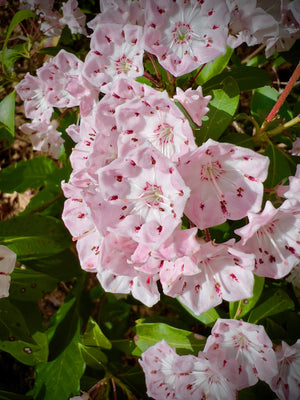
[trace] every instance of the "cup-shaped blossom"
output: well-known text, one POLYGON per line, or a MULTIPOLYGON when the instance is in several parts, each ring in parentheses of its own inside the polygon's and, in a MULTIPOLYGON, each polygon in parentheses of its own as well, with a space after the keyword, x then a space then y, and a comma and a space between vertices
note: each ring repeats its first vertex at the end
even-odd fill
POLYGON ((121 77, 135 78, 142 75, 144 70, 143 63, 143 54, 144 50, 143 39, 143 28, 140 26, 127 24, 124 26, 120 24, 99 24, 96 28, 91 40, 91 50, 87 55, 85 60, 83 72, 84 76, 91 84, 99 89, 103 86, 121 77))
POLYGON ((173 161, 177 161, 179 157, 197 148, 192 130, 186 118, 175 104, 168 97, 166 92, 159 92, 151 88, 147 90, 148 94, 146 101, 142 98, 128 101, 124 105, 120 105, 116 112, 117 125, 121 133, 118 142, 120 154, 123 154, 125 147, 125 152, 128 151, 128 147, 138 147, 147 140, 149 142, 165 156, 173 161))
MULTIPOLYGON (((193 274, 191 268, 187 269, 187 274, 182 267, 182 272, 175 281, 162 281, 163 290, 165 294, 174 297, 178 296, 180 301, 198 315, 221 303, 223 299, 227 301, 235 301, 252 297, 252 293, 254 280, 252 270, 254 266, 254 256, 241 252, 233 247, 234 239, 224 244, 216 244, 212 242, 200 243, 198 252, 194 254, 190 257, 190 263, 197 266, 197 270, 193 274)), ((190 264, 179 259, 179 265, 190 264)))
POLYGON ((166 399, 179 400, 183 398, 177 395, 175 388, 176 382, 181 372, 179 368, 177 368, 177 363, 180 359, 180 356, 176 354, 175 350, 166 343, 164 339, 149 348, 142 354, 142 358, 139 362, 143 369, 145 375, 147 390, 147 395, 152 398, 158 400, 166 399))
POLYGON ((68 0, 62 4, 62 9, 63 17, 59 19, 60 24, 64 25, 68 25, 69 28, 73 34, 77 34, 79 33, 85 35, 87 35, 86 29, 85 27, 86 17, 84 13, 82 12, 78 6, 78 4, 77 0, 68 0))
POLYGON ((16 254, 7 247, 3 245, 0 245, 0 298, 9 296, 9 290, 11 278, 10 279, 10 274, 12 273, 15 266, 16 260, 16 254))
POLYGON ((229 219, 234 220, 238 220, 246 216, 249 211, 256 212, 260 210, 263 194, 263 186, 262 182, 266 179, 268 169, 269 159, 249 149, 227 143, 219 143, 209 138, 205 143, 195 150, 181 157, 178 169, 184 180, 191 190, 191 194, 184 211, 187 217, 200 229, 208 228, 222 223, 229 219))
POLYGON ((201 127, 202 123, 202 119, 205 114, 209 111, 208 104, 211 99, 211 96, 203 96, 202 91, 202 87, 198 86, 197 90, 190 88, 185 91, 178 87, 176 87, 176 94, 173 98, 179 102, 185 109, 188 113, 192 119, 194 123, 201 127))
POLYGON ((295 400, 300 398, 300 338, 293 346, 289 346, 286 342, 282 341, 281 345, 275 348, 275 352, 278 364, 279 370, 277 375, 267 382, 271 388, 276 394, 280 400, 295 400))
POLYGON ((123 236, 128 236, 140 243, 147 245, 153 248, 158 248, 172 233, 181 221, 184 209, 190 190, 186 185, 171 161, 166 158, 152 146, 146 143, 138 148, 132 150, 123 158, 118 158, 102 168, 98 169, 98 182, 99 188, 98 193, 86 196, 86 200, 92 213, 92 217, 99 231, 106 233, 108 228, 123 236))
MULTIPOLYGON (((40 70, 40 77, 46 84, 48 89, 47 94, 47 101, 54 107, 62 108, 65 107, 72 107, 80 105, 83 100, 86 101, 87 96, 96 101, 98 94, 94 87, 89 84, 82 76, 83 62, 73 54, 62 49, 55 57, 51 58, 45 66, 40 70)), ((90 110, 92 106, 92 102, 91 101, 89 105, 90 110)))
POLYGON ((197 357, 190 355, 180 357, 176 364, 176 366, 180 371, 175 384, 177 394, 179 399, 183 399, 200 400, 198 399, 215 400, 223 399, 230 400, 235 400, 237 397, 237 391, 233 384, 222 374, 222 369, 210 361, 206 354, 200 351, 197 357))
POLYGON ((204 351, 211 361, 216 363, 222 370, 222 374, 239 389, 254 385, 259 379, 268 381, 279 372, 275 353, 272 347, 272 343, 263 326, 249 323, 240 320, 218 319, 213 328, 210 335, 207 339, 204 351))
POLYGON ((183 0, 175 1, 163 0, 153 0, 146 3, 145 18, 145 47, 147 51, 157 56, 161 65, 175 76, 183 75, 192 71, 199 67, 200 65, 212 60, 222 54, 226 52, 227 27, 229 20, 229 11, 225 1, 220 2, 216 0, 204 1, 197 1, 195 0, 187 2, 183 0))
POLYGON ((138 247, 138 243, 128 237, 121 236, 109 231, 104 237, 102 242, 100 260, 97 270, 97 276, 104 290, 115 293, 130 293, 137 299, 150 308, 159 301, 160 295, 157 286, 159 264, 160 260, 156 259, 152 259, 152 263, 151 267, 145 268, 147 272, 143 271, 141 267, 144 263, 139 263, 134 261, 133 257, 138 247))
POLYGON ((53 120, 49 122, 46 122, 38 120, 33 120, 32 122, 24 124, 20 126, 20 130, 24 133, 28 135, 32 143, 34 150, 45 152, 57 160, 61 151, 61 147, 64 142, 61 136, 61 132, 57 131, 58 124, 57 120, 53 120))
POLYGON ((49 101, 47 97, 49 90, 47 85, 45 81, 41 79, 40 75, 43 70, 43 68, 47 68, 47 63, 42 67, 37 70, 37 76, 32 76, 31 74, 27 73, 22 81, 15 87, 16 91, 21 98, 24 102, 25 117, 29 118, 43 121, 47 123, 49 122, 53 111, 53 107, 49 101))
POLYGON ((260 213, 248 213, 249 222, 247 225, 234 231, 242 238, 240 243, 240 247, 243 251, 255 254, 255 266, 254 273, 258 275, 275 279, 279 279, 285 276, 299 263, 300 251, 300 214, 299 203, 286 200, 277 210, 270 201, 266 202, 264 210, 260 213))

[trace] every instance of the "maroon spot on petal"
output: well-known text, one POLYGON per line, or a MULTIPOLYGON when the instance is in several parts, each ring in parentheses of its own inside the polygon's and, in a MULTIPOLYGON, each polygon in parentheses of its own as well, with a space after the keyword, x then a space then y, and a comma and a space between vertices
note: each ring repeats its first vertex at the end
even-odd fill
POLYGON ((296 252, 294 248, 290 246, 286 245, 285 248, 293 254, 296 254, 296 252))
POLYGON ((118 199, 118 195, 114 195, 112 196, 107 200, 111 200, 109 201, 113 200, 117 200, 118 199))
POLYGON ((130 160, 130 164, 133 166, 136 166, 136 163, 132 160, 130 160))
POLYGON ((77 218, 78 218, 82 219, 85 215, 86 214, 82 213, 78 215, 77 218))
POLYGON ((213 25, 212 29, 215 30, 219 28, 219 26, 215 25, 213 25))
POLYGON ((117 175, 119 176, 116 176, 116 179, 118 182, 122 182, 123 177, 121 175, 117 175))
POLYGON ((151 157, 151 161, 153 165, 156 164, 156 161, 152 155, 151 157))
POLYGON ((225 200, 221 200, 223 201, 220 201, 221 211, 222 211, 224 215, 228 215, 227 206, 226 208, 227 202, 225 200))
POLYGON ((241 187, 240 186, 237 190, 237 197, 243 197, 243 194, 242 194, 244 191, 245 190, 241 187))
POLYGON ((125 134, 133 134, 133 130, 127 130, 126 129, 125 134))
POLYGON ((159 233, 161 233, 163 228, 161 225, 157 228, 157 229, 159 233))
POLYGON ((234 281, 238 282, 238 280, 235 274, 230 274, 230 276, 234 281))
POLYGON ((169 168, 169 172, 171 175, 174 171, 174 168, 172 167, 169 168))
POLYGON ((196 285, 195 286, 195 292, 198 293, 199 293, 200 287, 200 285, 198 284, 196 285))
POLYGON ((105 37, 109 44, 111 41, 111 39, 107 36, 105 36, 105 37))
POLYGON ((187 390, 192 390, 193 387, 192 384, 188 384, 186 387, 187 390))
POLYGON ((125 217, 123 214, 119 219, 119 220, 123 220, 125 217))
POLYGON ((261 257, 259 260, 260 265, 261 264, 265 263, 264 262, 261 257))

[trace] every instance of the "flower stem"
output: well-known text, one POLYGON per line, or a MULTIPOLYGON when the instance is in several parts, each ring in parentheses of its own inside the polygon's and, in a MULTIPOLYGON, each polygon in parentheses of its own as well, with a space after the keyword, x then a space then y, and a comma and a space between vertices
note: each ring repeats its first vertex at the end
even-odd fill
POLYGON ((288 82, 285 88, 281 94, 278 99, 265 121, 267 123, 271 122, 278 112, 288 95, 292 89, 295 83, 300 75, 300 61, 288 82))

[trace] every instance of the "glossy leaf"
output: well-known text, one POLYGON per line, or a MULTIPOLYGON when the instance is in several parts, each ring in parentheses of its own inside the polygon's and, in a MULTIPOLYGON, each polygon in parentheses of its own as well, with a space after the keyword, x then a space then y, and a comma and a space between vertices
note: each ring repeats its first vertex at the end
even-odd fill
POLYGON ((29 343, 34 343, 34 340, 33 340, 23 315, 19 309, 7 298, 2 298, 0 301, 0 339, 13 341, 18 340, 22 340, 29 343))
MULTIPOLYGON (((255 90, 253 94, 250 107, 251 107, 251 113, 255 118, 260 125, 262 124, 273 107, 279 97, 279 93, 276 89, 269 86, 265 86, 255 90)), ((281 119, 285 118, 287 120, 291 119, 292 115, 288 108, 287 104, 285 102, 280 109, 279 112, 281 119)), ((275 125, 279 123, 275 121, 275 125)))
POLYGON ((218 313, 215 308, 213 308, 199 315, 198 316, 193 313, 189 308, 184 305, 179 301, 179 302, 184 309, 196 319, 204 324, 209 326, 214 324, 215 321, 220 317, 218 313))
POLYGON ((251 311, 258 301, 262 293, 264 286, 265 279, 256 275, 254 275, 255 278, 253 290, 253 295, 251 298, 247 299, 240 300, 235 302, 230 302, 229 304, 229 308, 230 318, 233 319, 239 319, 251 311))
POLYGON ((273 295, 269 296, 267 300, 266 300, 261 304, 252 310, 248 318, 248 322, 256 324, 261 320, 272 315, 274 315, 287 310, 294 309, 294 303, 284 290, 278 288, 273 295))
POLYGON ((178 329, 163 323, 142 323, 135 326, 137 337, 136 344, 139 349, 143 352, 149 347, 153 345, 163 339, 171 346, 176 348, 179 354, 188 354, 194 352, 195 354, 204 348, 206 340, 201 338, 202 339, 197 339, 193 333, 189 331, 178 329))
POLYGON ((82 345, 84 344, 79 343, 79 348, 81 352, 83 359, 87 366, 96 370, 103 370, 108 361, 106 356, 103 352, 99 347, 88 346, 82 345))
POLYGON ((0 140, 5 139, 7 140, 9 145, 11 145, 14 139, 14 126, 15 120, 14 122, 15 112, 15 91, 13 91, 5 97, 0 103, 0 140))
POLYGON ((85 364, 78 346, 79 337, 79 333, 77 333, 69 344, 57 358, 50 362, 37 365, 36 370, 36 379, 34 388, 30 394, 36 399, 51 400, 66 400, 73 396, 79 394, 80 386, 80 379, 83 374, 85 368, 85 364))
POLYGON ((211 79, 215 76, 221 74, 224 69, 227 65, 230 59, 233 52, 233 49, 228 46, 225 54, 218 57, 214 60, 205 64, 205 65, 198 76, 196 80, 196 83, 201 86, 206 82, 211 79))
POLYGON ((11 276, 11 283, 9 291, 11 299, 25 301, 37 301, 41 299, 47 292, 51 292, 56 287, 59 282, 59 280, 51 277, 48 275, 28 269, 15 268, 11 276))
POLYGON ((206 116, 208 119, 202 122, 202 126, 194 131, 197 144, 200 145, 208 139, 218 140, 232 120, 237 108, 239 100, 239 89, 237 84, 233 78, 227 76, 221 83, 222 89, 212 90, 212 99, 208 106, 210 110, 206 116))
POLYGON ((83 335, 82 336, 82 344, 86 346, 94 346, 103 348, 107 349, 111 349, 111 343, 106 337, 101 330, 98 324, 94 321, 92 317, 90 317, 88 321, 87 327, 83 335))
POLYGON ((0 341, 0 350, 4 351, 10 354, 23 364, 31 366, 34 366, 38 364, 47 362, 48 354, 48 343, 47 334, 40 332, 36 332, 32 337, 35 343, 30 343, 23 341, 19 340, 11 341, 0 341))
POLYGON ((39 188, 44 185, 47 179, 57 168, 52 160, 46 157, 36 157, 26 161, 21 161, 11 166, 4 169, 0 172, 0 190, 6 193, 11 193, 15 191, 19 193, 23 193, 28 189, 39 188))
POLYGON ((220 82, 222 82, 225 78, 230 77, 234 79, 237 83, 240 91, 246 91, 258 88, 264 86, 270 82, 270 78, 265 70, 254 67, 250 67, 239 65, 240 66, 231 69, 227 71, 224 71, 220 74, 214 77, 208 81, 203 85, 203 92, 206 96, 210 91, 219 87, 220 82))
POLYGON ((69 247, 70 245, 70 237, 62 221, 52 217, 39 215, 35 214, 36 215, 24 216, 20 216, 0 223, 0 243, 8 247, 17 254, 19 261, 24 262, 27 260, 31 260, 49 256, 56 254, 69 247))
POLYGON ((76 332, 78 326, 79 320, 79 315, 77 309, 76 298, 74 297, 68 301, 64 302, 54 316, 51 321, 50 326, 48 332, 49 342, 49 360, 51 361, 59 356, 69 344, 72 340, 76 332))
POLYGON ((268 176, 264 184, 266 188, 273 188, 280 182, 285 178, 294 174, 291 168, 295 169, 296 167, 295 163, 289 155, 281 150, 274 144, 270 143, 270 145, 265 149, 264 155, 269 157, 270 161, 268 172, 268 176))

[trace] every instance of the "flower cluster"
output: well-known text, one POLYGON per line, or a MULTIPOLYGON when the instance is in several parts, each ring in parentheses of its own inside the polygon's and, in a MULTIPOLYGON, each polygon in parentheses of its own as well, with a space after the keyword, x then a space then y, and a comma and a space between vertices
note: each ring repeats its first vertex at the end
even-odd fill
POLYGON ((164 340, 147 349, 142 355, 140 362, 146 376, 147 392, 148 396, 156 400, 167 399, 179 400, 184 399, 236 399, 238 390, 254 385, 259 379, 267 382, 280 399, 299 399, 299 377, 300 346, 299 339, 292 347, 284 342, 274 350, 270 339, 261 325, 255 325, 241 321, 218 319, 214 326, 203 350, 199 352, 198 356, 188 355, 179 356, 164 340))
MULTIPOLYGON (((53 114, 54 108, 62 109, 79 107, 81 121, 65 129, 75 143, 70 160, 73 170, 68 182, 62 182, 62 188, 66 199, 62 217, 76 244, 82 269, 96 274, 104 290, 115 293, 129 293, 149 307, 160 301, 160 287, 166 295, 177 298, 195 314, 199 315, 225 301, 235 301, 252 297, 255 275, 276 279, 286 277, 299 262, 300 249, 299 168, 288 186, 281 190, 281 205, 276 209, 269 200, 264 204, 264 182, 268 176, 269 158, 253 150, 230 143, 218 142, 210 138, 200 145, 196 143, 193 130, 194 124, 201 133, 202 119, 209 110, 210 96, 203 96, 201 87, 175 87, 176 78, 193 71, 226 52, 226 45, 234 48, 244 42, 250 45, 265 44, 267 56, 276 50, 287 50, 300 35, 298 0, 291 3, 282 1, 280 10, 269 10, 265 2, 237 0, 158 0, 127 1, 101 0, 101 14, 87 24, 91 32, 90 48, 84 61, 63 50, 37 70, 37 76, 27 75, 15 88, 25 104, 25 115, 32 120, 20 128, 31 136, 35 149, 45 151, 57 159, 63 141, 53 114), (243 220, 247 224, 234 231, 242 240, 229 239, 222 244, 210 239, 209 230, 227 221, 243 220), (164 68, 173 90, 163 90, 148 80, 144 62, 150 63, 156 74, 164 68)), ((238 321, 218 320, 203 350, 198 356, 179 356, 164 341, 143 353, 141 364, 145 372, 149 396, 155 398, 186 399, 236 397, 236 391, 256 383, 258 379, 266 381, 281 398, 291 399, 296 390, 293 363, 288 363, 289 354, 299 354, 298 344, 291 348, 286 344, 275 354, 270 340, 262 327, 238 321), (288 366, 293 370, 292 376, 280 370, 288 366)), ((70 26, 72 32, 85 34, 76 2, 69 0, 63 7, 63 16, 58 20, 70 26)))
MULTIPOLYGON (((196 144, 192 129, 186 116, 176 104, 183 106, 195 124, 200 127, 211 97, 202 95, 201 87, 184 89, 177 87, 174 96, 135 80, 143 75, 145 55, 150 61, 155 56, 168 73, 176 77, 185 74, 224 53, 228 44, 234 47, 244 41, 248 44, 263 43, 278 36, 279 25, 274 16, 252 1, 245 7, 240 1, 197 2, 169 1, 114 2, 102 1, 100 14, 87 25, 92 29, 90 50, 84 62, 72 54, 62 50, 37 70, 37 76, 27 75, 15 88, 24 101, 26 116, 33 120, 20 128, 31 135, 35 147, 58 157, 62 141, 56 120, 52 119, 54 108, 80 107, 80 124, 68 126, 67 131, 76 144, 71 155, 72 172, 69 182, 62 185, 66 198, 63 220, 76 241, 80 261, 83 269, 97 273, 98 279, 105 290, 117 293, 129 293, 150 307, 159 300, 158 280, 167 296, 177 297, 195 313, 200 314, 225 300, 234 301, 252 296, 253 274, 279 279, 287 275, 299 262, 299 206, 293 178, 282 205, 276 210, 269 201, 262 212, 263 184, 267 176, 269 159, 249 149, 209 139, 200 146, 196 144), (240 220, 247 217, 250 223, 234 232, 243 239, 237 244, 234 239, 218 244, 203 235, 206 230, 229 220, 240 220)), ((281 13, 287 12, 297 18, 296 10, 283 8, 281 13)))

